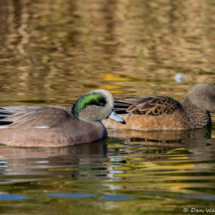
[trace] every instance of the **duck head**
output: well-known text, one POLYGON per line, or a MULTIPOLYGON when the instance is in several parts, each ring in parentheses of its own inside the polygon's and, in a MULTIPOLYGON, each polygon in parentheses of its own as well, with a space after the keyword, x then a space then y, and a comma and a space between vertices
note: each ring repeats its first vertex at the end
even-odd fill
POLYGON ((79 98, 74 104, 72 108, 72 112, 75 116, 77 118, 82 121, 90 123, 95 125, 99 125, 102 124, 101 120, 109 118, 120 123, 125 124, 125 121, 118 116, 114 111, 114 99, 111 93, 110 93, 106 90, 102 89, 98 89, 90 92, 80 97, 79 98))

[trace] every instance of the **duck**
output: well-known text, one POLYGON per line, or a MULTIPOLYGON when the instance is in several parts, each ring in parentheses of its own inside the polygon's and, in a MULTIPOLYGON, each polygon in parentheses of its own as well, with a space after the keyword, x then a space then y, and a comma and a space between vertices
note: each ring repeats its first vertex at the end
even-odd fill
POLYGON ((71 109, 59 106, 22 106, 0 107, 0 143, 12 146, 23 147, 58 147, 93 142, 107 137, 107 131, 102 122, 102 120, 108 118, 116 121, 120 123, 125 123, 125 121, 116 114, 114 110, 114 99, 111 93, 103 89, 97 89, 99 90, 94 90, 78 98, 71 109))
POLYGON ((119 125, 107 119, 102 121, 106 128, 111 129, 127 129, 148 131, 159 130, 181 130, 201 128, 208 126, 210 126, 212 122, 210 113, 215 113, 215 84, 206 84, 200 83, 195 85, 188 91, 182 103, 178 101, 173 98, 166 96, 155 95, 155 96, 134 97, 130 97, 114 98, 115 104, 115 111, 122 119, 126 121, 126 125, 119 125))

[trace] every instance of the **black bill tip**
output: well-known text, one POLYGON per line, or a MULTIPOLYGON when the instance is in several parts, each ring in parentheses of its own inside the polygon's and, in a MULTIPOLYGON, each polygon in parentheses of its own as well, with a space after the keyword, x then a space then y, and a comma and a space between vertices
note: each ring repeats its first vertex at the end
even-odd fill
POLYGON ((123 124, 125 124, 127 123, 123 120, 123 121, 119 123, 123 124))

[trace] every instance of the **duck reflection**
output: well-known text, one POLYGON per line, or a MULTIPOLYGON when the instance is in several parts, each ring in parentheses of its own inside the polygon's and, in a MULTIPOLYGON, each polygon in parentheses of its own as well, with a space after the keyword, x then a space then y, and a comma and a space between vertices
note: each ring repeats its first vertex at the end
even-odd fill
POLYGON ((215 141, 211 136, 211 127, 207 127, 202 129, 179 131, 155 131, 151 132, 124 130, 118 131, 110 130, 108 135, 116 137, 93 143, 76 145, 72 146, 55 148, 30 148, 12 147, 4 145, 0 145, 0 174, 2 175, 0 183, 24 182, 50 180, 80 180, 93 180, 116 179, 120 179, 124 173, 123 169, 117 168, 135 162, 137 157, 138 162, 157 161, 181 161, 183 160, 198 161, 198 165, 193 168, 201 168, 201 161, 214 159, 215 151, 215 141), (8 175, 16 177, 7 179, 8 175))
POLYGON ((211 139, 211 133, 212 129, 210 126, 200 129, 185 130, 175 131, 146 131, 124 130, 109 130, 109 135, 125 139, 127 144, 130 145, 131 148, 127 151, 133 153, 134 151, 130 149, 133 147, 142 146, 146 147, 145 149, 140 151, 137 149, 140 153, 153 153, 160 154, 167 153, 173 149, 182 148, 186 149, 190 155, 187 156, 191 159, 198 159, 202 160, 203 156, 206 159, 211 159, 211 156, 214 156, 215 148, 215 139, 211 139))
MULTIPOLYGON (((94 168, 101 167, 102 163, 107 160, 106 156, 107 152, 107 144, 103 141, 98 141, 98 142, 87 144, 83 144, 65 147, 42 148, 30 148, 12 147, 4 145, 0 145, 0 174, 5 175, 17 175, 21 176, 26 175, 51 176, 61 175, 62 177, 68 175, 71 179, 71 173, 73 178, 74 175, 79 175, 81 171, 85 168, 94 168)), ((28 179, 24 179, 22 178, 14 181, 30 181, 28 179)), ((36 179, 36 176, 34 180, 47 180, 44 178, 36 179)))
POLYGON ((129 144, 137 144, 154 145, 160 145, 161 142, 164 147, 164 145, 169 146, 169 142, 170 144, 176 147, 178 146, 182 146, 180 144, 184 142, 186 142, 186 140, 195 140, 210 139, 211 135, 211 126, 199 129, 184 130, 172 131, 147 131, 127 130, 116 130, 110 129, 108 132, 109 136, 119 137, 122 138, 126 138, 129 144), (172 143, 176 143, 176 145, 175 145, 172 143))

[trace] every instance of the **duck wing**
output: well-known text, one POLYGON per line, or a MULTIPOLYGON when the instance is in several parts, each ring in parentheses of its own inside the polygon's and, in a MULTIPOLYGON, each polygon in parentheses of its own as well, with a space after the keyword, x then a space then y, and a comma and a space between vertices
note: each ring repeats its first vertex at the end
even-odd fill
POLYGON ((22 128, 45 127, 47 128, 56 127, 60 125, 65 122, 66 122, 74 117, 70 111, 65 108, 56 106, 45 106, 47 107, 39 106, 19 106, 15 107, 4 107, 0 108, 0 127, 4 125, 9 125, 6 127, 11 128, 22 128))
POLYGON ((146 97, 132 97, 114 98, 115 104, 115 112, 118 113, 124 114, 126 113, 130 113, 140 115, 163 115, 167 114, 169 115, 173 114, 176 110, 183 110, 181 103, 174 99, 170 97, 162 96, 150 96, 146 97))

